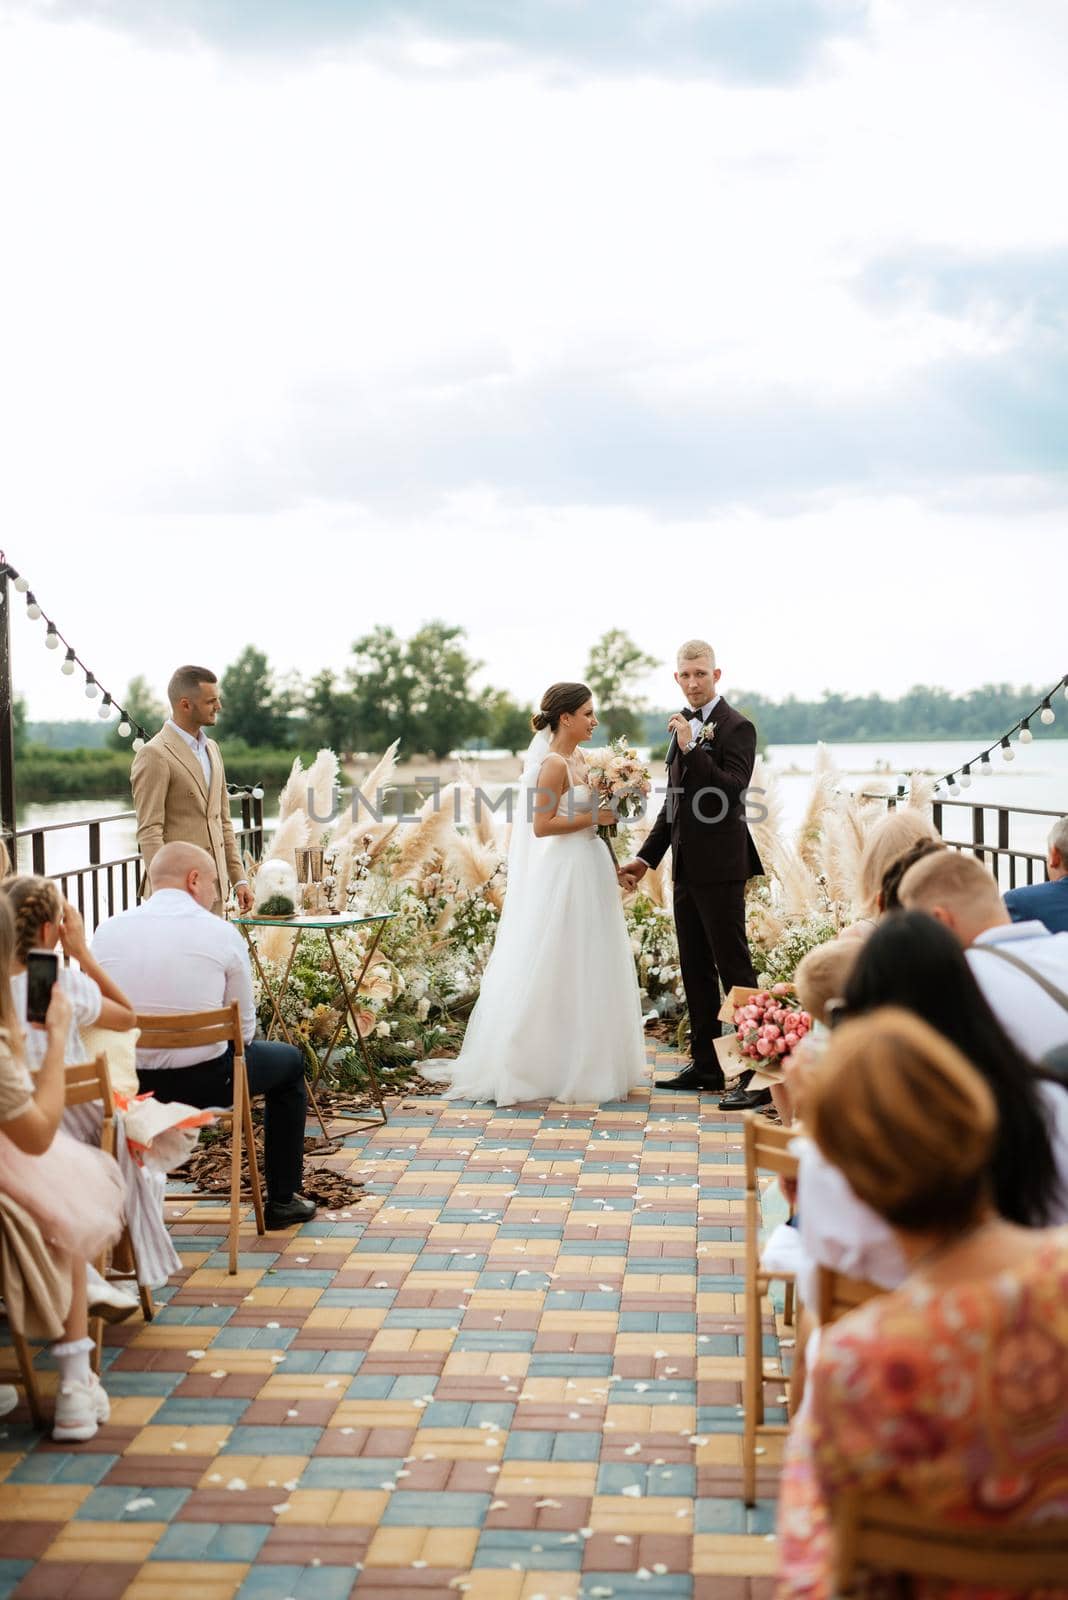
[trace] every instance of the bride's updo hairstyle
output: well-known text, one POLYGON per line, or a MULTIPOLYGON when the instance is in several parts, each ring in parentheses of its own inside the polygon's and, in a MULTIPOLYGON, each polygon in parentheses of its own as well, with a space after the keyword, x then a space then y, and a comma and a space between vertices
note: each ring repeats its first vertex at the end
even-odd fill
POLYGON ((539 709, 531 719, 532 728, 536 731, 547 729, 555 733, 562 715, 577 712, 592 696, 592 692, 586 684, 574 682, 564 682, 551 685, 542 698, 539 709))

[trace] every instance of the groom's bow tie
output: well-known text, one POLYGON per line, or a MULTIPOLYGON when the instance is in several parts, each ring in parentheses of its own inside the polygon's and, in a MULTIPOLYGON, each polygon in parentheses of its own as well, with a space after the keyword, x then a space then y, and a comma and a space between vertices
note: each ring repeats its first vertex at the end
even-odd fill
POLYGON ((703 723, 705 719, 704 718, 701 710, 696 710, 689 706, 685 706, 682 711, 682 715, 689 720, 697 719, 703 723))

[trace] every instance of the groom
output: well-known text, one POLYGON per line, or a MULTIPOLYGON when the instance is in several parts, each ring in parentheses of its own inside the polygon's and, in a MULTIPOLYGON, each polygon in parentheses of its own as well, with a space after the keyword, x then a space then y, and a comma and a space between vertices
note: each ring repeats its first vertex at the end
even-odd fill
MULTIPOLYGON (((663 808, 636 859, 623 866, 619 875, 627 888, 635 887, 649 867, 657 867, 670 845, 673 853, 674 911, 683 983, 690 1015, 692 1064, 658 1088, 724 1090, 726 1080, 713 1048, 722 1030, 718 1018, 720 980, 726 992, 734 985, 755 986, 756 980, 745 931, 745 883, 763 869, 745 820, 745 793, 752 777, 756 748, 756 728, 718 694, 719 669, 711 645, 694 639, 679 648, 675 679, 689 704, 670 719, 667 759, 669 786, 663 808)), ((747 1091, 750 1074, 744 1074, 738 1085, 718 1103, 727 1110, 750 1108, 771 1099, 769 1091, 747 1091)))

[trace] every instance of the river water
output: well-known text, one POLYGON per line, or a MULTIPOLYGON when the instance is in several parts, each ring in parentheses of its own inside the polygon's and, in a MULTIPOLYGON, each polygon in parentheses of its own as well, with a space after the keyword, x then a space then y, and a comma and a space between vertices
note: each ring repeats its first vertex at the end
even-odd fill
MULTIPOLYGON (((976 777, 960 799, 982 800, 985 804, 1063 813, 1068 812, 1068 739, 1043 738, 1039 733, 1030 746, 1014 745, 1015 760, 1008 764, 995 754, 989 778, 976 777)), ((918 742, 827 745, 827 749, 848 788, 873 792, 891 790, 912 771, 941 775, 975 757, 975 742, 918 742)), ((781 789, 788 824, 795 825, 802 817, 818 752, 815 745, 769 746, 768 764, 781 789)), ((49 804, 29 804, 20 809, 20 829, 83 821, 129 810, 129 799, 66 801, 49 804)), ((52 874, 84 864, 88 856, 87 829, 74 827, 46 835, 46 869, 52 874)), ((102 826, 102 857, 105 861, 134 853, 135 832, 131 818, 122 818, 102 826)), ((1011 843, 1019 848, 1044 850, 1049 819, 1022 815, 1013 818, 1011 843)), ((945 830, 948 837, 970 838, 971 814, 947 808, 945 830)), ((29 841, 20 841, 20 868, 30 869, 29 841)), ((987 818, 987 838, 996 838, 996 825, 992 815, 987 818)))

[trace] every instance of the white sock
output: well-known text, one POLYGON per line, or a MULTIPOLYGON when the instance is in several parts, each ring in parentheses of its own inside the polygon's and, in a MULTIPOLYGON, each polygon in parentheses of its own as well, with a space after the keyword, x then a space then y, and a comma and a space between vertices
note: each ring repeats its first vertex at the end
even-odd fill
POLYGON ((95 1348, 94 1341, 88 1338, 54 1344, 51 1352, 57 1363, 59 1370, 61 1386, 77 1383, 88 1384, 90 1380, 89 1354, 95 1348))

